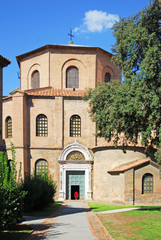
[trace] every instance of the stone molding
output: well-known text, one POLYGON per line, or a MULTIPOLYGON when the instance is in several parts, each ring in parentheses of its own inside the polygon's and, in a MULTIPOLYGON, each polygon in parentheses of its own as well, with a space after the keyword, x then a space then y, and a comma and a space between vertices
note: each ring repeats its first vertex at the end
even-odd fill
POLYGON ((69 153, 73 152, 71 151, 76 151, 80 152, 84 155, 85 161, 93 161, 93 159, 90 153, 87 148, 77 142, 77 141, 76 139, 74 143, 69 145, 63 149, 62 153, 60 154, 58 158, 58 162, 62 162, 67 160, 66 159, 69 153))

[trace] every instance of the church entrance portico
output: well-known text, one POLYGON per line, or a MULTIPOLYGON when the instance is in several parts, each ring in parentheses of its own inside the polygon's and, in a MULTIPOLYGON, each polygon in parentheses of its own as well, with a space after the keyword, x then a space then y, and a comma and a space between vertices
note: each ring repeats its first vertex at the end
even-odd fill
POLYGON ((91 199, 91 170, 92 158, 88 150, 83 146, 79 144, 75 140, 75 143, 66 147, 62 152, 58 159, 59 165, 59 200, 72 199, 74 199, 74 192, 77 190, 79 194, 79 199, 91 199))

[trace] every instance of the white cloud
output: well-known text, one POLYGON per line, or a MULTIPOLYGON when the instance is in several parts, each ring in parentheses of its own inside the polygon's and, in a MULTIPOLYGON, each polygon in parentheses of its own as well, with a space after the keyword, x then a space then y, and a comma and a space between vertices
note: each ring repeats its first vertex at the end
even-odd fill
POLYGON ((85 16, 83 22, 83 23, 80 27, 76 27, 74 30, 74 32, 102 32, 102 31, 112 27, 115 22, 120 20, 118 15, 108 14, 106 12, 95 10, 91 10, 87 12, 86 11, 85 16))

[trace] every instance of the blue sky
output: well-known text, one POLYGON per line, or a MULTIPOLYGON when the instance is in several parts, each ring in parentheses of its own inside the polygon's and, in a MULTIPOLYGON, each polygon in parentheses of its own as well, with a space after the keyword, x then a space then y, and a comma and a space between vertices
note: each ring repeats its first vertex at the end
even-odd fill
POLYGON ((9 95, 9 93, 16 88, 20 88, 20 81, 16 73, 20 71, 17 63, 15 57, 22 54, 48 44, 69 44, 69 38, 68 34, 71 28, 73 29, 74 39, 74 44, 80 45, 100 47, 107 51, 111 52, 111 46, 115 43, 115 39, 113 37, 111 27, 114 21, 122 17, 127 17, 142 9, 149 4, 149 0, 117 0, 113 1, 105 0, 82 0, 78 1, 74 0, 14 0, 1 0, 1 14, 0 29, 1 33, 0 42, 0 54, 11 60, 11 64, 6 68, 4 68, 3 80, 3 92, 4 96, 9 95))

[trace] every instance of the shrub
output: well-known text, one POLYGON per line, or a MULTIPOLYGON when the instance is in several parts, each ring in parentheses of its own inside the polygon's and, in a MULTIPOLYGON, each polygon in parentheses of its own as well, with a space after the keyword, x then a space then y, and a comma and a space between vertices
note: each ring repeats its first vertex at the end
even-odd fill
POLYGON ((49 178, 47 173, 42 173, 42 174, 31 176, 26 177, 24 182, 23 185, 23 191, 27 191, 27 193, 24 200, 24 206, 25 210, 39 210, 46 206, 50 203, 52 202, 56 192, 56 185, 54 181, 50 178, 49 178))
POLYGON ((8 188, 0 188, 0 226, 0 230, 9 229, 13 228, 17 223, 22 221, 23 211, 23 205, 24 193, 21 191, 19 186, 14 186, 16 187, 8 188))
POLYGON ((15 152, 13 144, 11 145, 12 155, 12 159, 10 167, 8 162, 6 154, 2 152, 0 152, 0 231, 7 229, 13 228, 16 224, 22 220, 23 210, 23 199, 24 201, 25 192, 21 190, 21 183, 16 180, 19 179, 20 181, 20 174, 19 177, 17 175, 15 159, 15 152))

